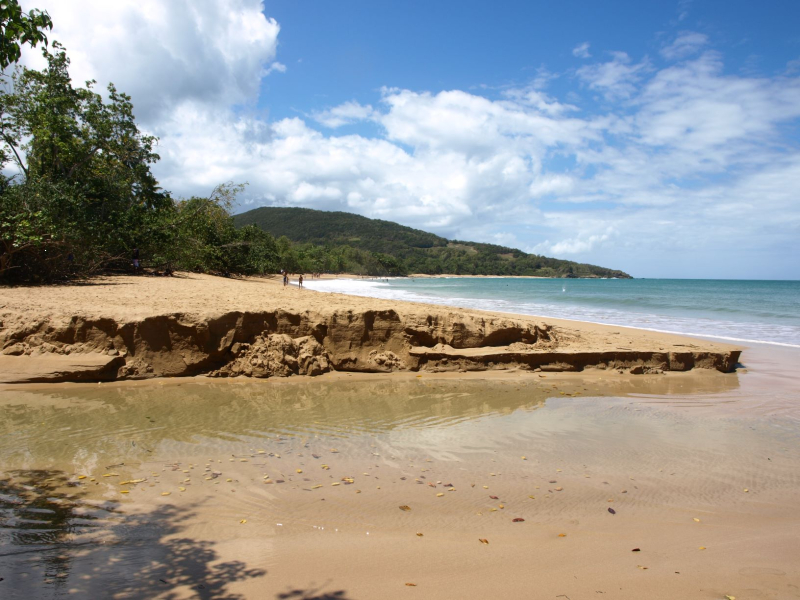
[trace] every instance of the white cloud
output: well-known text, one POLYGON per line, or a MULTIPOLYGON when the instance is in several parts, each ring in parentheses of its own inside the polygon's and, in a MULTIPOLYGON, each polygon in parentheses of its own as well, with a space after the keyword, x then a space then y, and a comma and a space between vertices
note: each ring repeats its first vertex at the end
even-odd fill
MULTIPOLYGON (((37 8, 47 10, 55 23, 51 38, 64 44, 72 61, 71 73, 76 83, 96 79, 101 90, 111 82, 134 99, 138 118, 148 125, 168 116, 175 106, 185 101, 216 106, 253 103, 257 98, 262 76, 270 70, 282 71, 280 63, 272 64, 275 57, 280 26, 262 13, 263 3, 258 0, 118 0, 22 0, 23 9, 37 8)), ((26 52, 24 61, 38 67, 43 62, 38 52, 26 52)))
POLYGON ((537 198, 548 195, 563 195, 573 190, 575 186, 575 182, 572 177, 559 174, 548 174, 534 180, 529 187, 529 193, 533 198, 537 198))
POLYGON ((314 120, 328 128, 337 128, 349 124, 371 119, 376 113, 370 105, 362 105, 354 101, 350 101, 335 107, 321 111, 314 112, 311 116, 314 120))
POLYGON ((588 50, 590 46, 589 42, 584 42, 573 48, 572 53, 575 57, 584 59, 592 57, 588 50))
POLYGON ((547 247, 542 248, 543 251, 557 255, 565 255, 584 254, 592 251, 600 244, 609 239, 609 234, 604 234, 600 235, 591 235, 585 238, 569 238, 547 247))
POLYGON ((677 60, 686 58, 697 53, 708 44, 708 36, 697 32, 687 31, 683 31, 669 44, 665 46, 660 50, 660 54, 667 60, 677 60))
POLYGON ((633 65, 631 59, 627 53, 618 51, 611 52, 612 60, 608 62, 582 66, 576 72, 577 76, 591 89, 599 91, 609 100, 627 99, 634 95, 637 89, 637 85, 642 78, 651 68, 647 59, 633 65))
POLYGON ((286 65, 276 61, 271 64, 267 69, 262 72, 264 76, 271 74, 272 72, 276 72, 285 73, 287 69, 286 65))
POLYGON ((800 79, 789 70, 776 78, 727 74, 721 54, 707 50, 707 37, 685 31, 661 51, 670 64, 658 70, 646 57, 638 62, 620 51, 604 62, 587 62, 574 71, 581 85, 565 92, 568 103, 546 92, 545 84, 560 74, 538 74, 530 84, 507 88, 495 97, 456 89, 436 92, 386 87, 377 95, 313 111, 309 117, 269 121, 257 113, 262 77, 284 70, 278 55, 279 24, 264 16, 257 0, 72 2, 35 2, 50 11, 57 26, 53 36, 67 45, 76 81, 92 76, 132 95, 138 118, 160 138, 161 161, 154 168, 164 188, 178 195, 206 194, 220 181, 248 181, 247 205, 278 204, 341 210, 397 221, 453 237, 506 244, 649 274, 653 272, 736 276, 736 261, 748 262, 759 249, 772 248, 776 275, 800 277, 794 258, 800 253, 800 151, 790 134, 800 118, 800 79), (374 136, 321 133, 312 124, 332 129, 365 121, 377 125, 374 136), (587 88, 603 96, 603 103, 584 113, 579 92, 587 88))

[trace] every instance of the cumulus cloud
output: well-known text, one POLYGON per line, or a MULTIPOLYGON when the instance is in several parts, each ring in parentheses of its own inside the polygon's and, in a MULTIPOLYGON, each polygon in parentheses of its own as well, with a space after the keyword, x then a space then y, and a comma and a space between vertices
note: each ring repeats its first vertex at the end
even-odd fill
POLYGON ((50 11, 57 26, 53 36, 67 44, 74 77, 112 81, 132 96, 139 120, 160 139, 161 160, 154 169, 164 188, 178 195, 205 194, 221 181, 249 181, 247 205, 278 204, 350 211, 396 221, 456 238, 519 245, 524 249, 623 268, 647 276, 656 265, 662 274, 681 274, 681 269, 707 263, 706 274, 736 276, 735 261, 745 261, 760 248, 774 248, 774 266, 785 276, 800 276, 792 258, 800 252, 800 212, 795 191, 800 188, 800 152, 789 134, 800 118, 800 78, 790 70, 776 77, 727 74, 722 54, 709 50, 705 35, 682 31, 660 53, 671 62, 658 69, 646 58, 636 61, 623 51, 593 62, 587 47, 574 55, 583 60, 563 101, 546 90, 546 82, 561 74, 550 74, 492 95, 458 90, 429 91, 386 87, 372 96, 318 109, 307 116, 270 121, 247 107, 269 106, 269 98, 259 98, 263 77, 280 76, 279 24, 264 15, 258 0, 63 2, 35 2, 50 11), (366 121, 375 125, 375 135, 344 134, 335 129, 366 121), (587 90, 603 97, 603 103, 588 111, 578 109, 587 90))
MULTIPOLYGON (((280 26, 275 20, 264 16, 262 2, 258 0, 113 0, 83 0, 66 2, 62 0, 22 0, 24 9, 38 8, 47 10, 53 18, 54 29, 50 37, 64 44, 72 61, 71 74, 76 83, 95 79, 101 89, 111 82, 134 98, 138 118, 147 124, 156 123, 167 116, 181 102, 203 103, 210 106, 225 106, 250 103, 257 99, 261 78, 269 72, 286 70, 282 64, 274 63, 280 26)), ((43 63, 37 52, 26 52, 23 58, 27 64, 39 68, 43 63)))

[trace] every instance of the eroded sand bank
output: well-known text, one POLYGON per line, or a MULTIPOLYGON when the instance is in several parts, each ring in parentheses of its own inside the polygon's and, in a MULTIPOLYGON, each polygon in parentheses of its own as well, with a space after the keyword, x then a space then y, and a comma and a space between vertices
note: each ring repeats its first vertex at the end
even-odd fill
POLYGON ((639 374, 704 368, 730 373, 739 361, 740 349, 729 345, 631 329, 477 311, 459 310, 438 306, 323 293, 282 286, 276 279, 232 279, 183 274, 173 278, 133 277, 100 278, 84 284, 3 289, 0 305, 0 381, 10 382, 104 380, 196 375, 270 377, 296 374, 316 375, 330 371, 365 372, 421 371, 430 372, 520 369, 549 371, 614 370, 639 374))

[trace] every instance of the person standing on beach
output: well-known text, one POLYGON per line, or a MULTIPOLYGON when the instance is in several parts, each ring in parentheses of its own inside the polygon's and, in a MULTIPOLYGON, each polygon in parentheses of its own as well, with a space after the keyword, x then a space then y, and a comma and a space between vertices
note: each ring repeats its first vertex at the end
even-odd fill
POLYGON ((136 248, 133 249, 132 257, 134 269, 135 273, 138 274, 140 266, 140 252, 137 246, 136 248))
POLYGON ((298 285, 301 289, 303 286, 303 278, 302 273, 300 276, 299 274, 298 285))
POLYGON ((288 284, 288 274, 285 270, 283 273, 283 284, 285 288, 288 284))

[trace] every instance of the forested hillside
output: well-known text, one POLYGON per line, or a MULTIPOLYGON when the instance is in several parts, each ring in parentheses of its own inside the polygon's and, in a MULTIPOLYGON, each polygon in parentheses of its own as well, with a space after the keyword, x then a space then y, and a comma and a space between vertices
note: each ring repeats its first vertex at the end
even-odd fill
POLYGON ((308 245, 336 248, 351 248, 371 253, 393 274, 423 273, 430 274, 519 275, 555 277, 630 277, 626 273, 617 270, 525 253, 517 249, 488 244, 463 241, 454 241, 426 232, 387 221, 372 219, 344 212, 329 212, 298 208, 264 207, 233 216, 238 227, 254 225, 276 237, 285 236, 301 251, 308 245))

